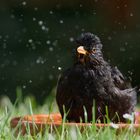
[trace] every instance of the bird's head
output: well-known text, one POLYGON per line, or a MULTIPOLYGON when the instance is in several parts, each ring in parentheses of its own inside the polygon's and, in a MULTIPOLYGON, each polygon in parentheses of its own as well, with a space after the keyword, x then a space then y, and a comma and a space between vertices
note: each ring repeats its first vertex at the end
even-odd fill
POLYGON ((76 40, 77 46, 77 51, 78 61, 81 63, 85 64, 90 63, 94 65, 99 65, 103 59, 102 52, 101 53, 102 45, 100 39, 95 35, 91 33, 84 33, 76 40))

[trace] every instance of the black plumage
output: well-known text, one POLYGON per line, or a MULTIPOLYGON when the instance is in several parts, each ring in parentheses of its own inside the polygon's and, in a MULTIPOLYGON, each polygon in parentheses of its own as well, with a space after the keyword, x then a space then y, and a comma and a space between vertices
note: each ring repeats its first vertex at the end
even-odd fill
POLYGON ((68 113, 67 114, 66 118, 70 121, 80 122, 81 120, 84 122, 86 121, 91 122, 93 117, 93 105, 95 105, 95 114, 96 120, 100 120, 102 122, 106 120, 106 114, 108 111, 108 116, 112 122, 125 122, 125 119, 123 118, 123 114, 132 114, 134 111, 136 103, 136 89, 131 87, 131 84, 129 83, 118 69, 117 67, 111 67, 108 62, 104 60, 102 52, 102 45, 100 39, 95 35, 91 33, 84 33, 76 40, 77 46, 76 61, 73 66, 62 73, 60 77, 58 82, 57 89, 56 100, 62 117, 64 116, 64 112, 68 113), (87 112, 87 118, 86 114, 87 112))

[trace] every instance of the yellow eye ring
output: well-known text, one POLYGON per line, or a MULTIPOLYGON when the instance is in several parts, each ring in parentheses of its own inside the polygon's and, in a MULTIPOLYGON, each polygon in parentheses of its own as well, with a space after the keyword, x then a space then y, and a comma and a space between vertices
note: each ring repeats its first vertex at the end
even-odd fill
POLYGON ((91 51, 94 53, 96 53, 96 49, 95 48, 91 51))

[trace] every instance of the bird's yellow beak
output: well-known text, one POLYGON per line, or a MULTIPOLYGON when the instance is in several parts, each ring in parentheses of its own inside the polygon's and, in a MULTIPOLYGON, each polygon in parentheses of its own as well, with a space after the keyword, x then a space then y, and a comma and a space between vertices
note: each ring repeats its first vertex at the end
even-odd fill
POLYGON ((77 52, 80 54, 86 55, 87 51, 85 50, 83 46, 79 46, 77 49, 77 52))

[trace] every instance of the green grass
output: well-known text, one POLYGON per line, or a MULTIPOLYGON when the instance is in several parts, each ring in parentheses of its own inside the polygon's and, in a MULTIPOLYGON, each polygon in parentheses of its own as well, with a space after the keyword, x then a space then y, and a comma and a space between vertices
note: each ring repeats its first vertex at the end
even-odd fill
POLYGON ((97 128, 93 123, 93 126, 85 127, 79 128, 81 127, 73 126, 69 127, 62 124, 62 126, 58 128, 50 129, 47 125, 44 134, 40 133, 36 135, 32 136, 30 135, 30 131, 27 126, 28 133, 26 135, 22 136, 19 132, 17 136, 13 135, 15 134, 15 129, 11 129, 10 126, 10 119, 16 116, 23 116, 29 114, 48 114, 52 112, 58 112, 58 109, 55 101, 54 98, 50 97, 47 98, 45 104, 42 106, 37 105, 36 100, 32 97, 27 97, 22 101, 21 99, 16 102, 15 105, 11 103, 9 99, 5 96, 0 102, 0 140, 17 140, 15 139, 22 140, 26 139, 29 140, 139 140, 140 138, 139 133, 134 131, 133 129, 129 129, 123 130, 118 132, 118 129, 108 127, 104 128, 97 128))

